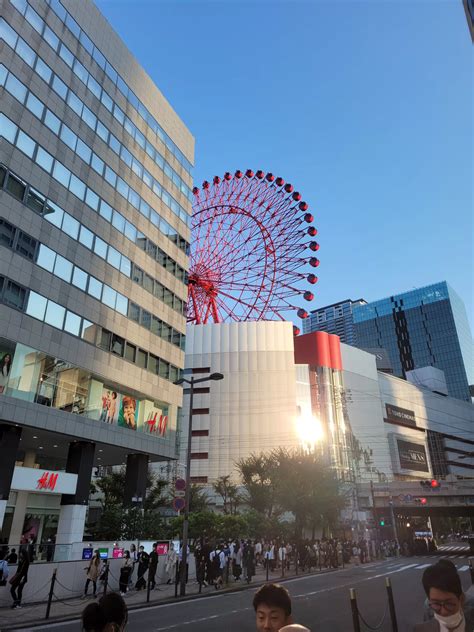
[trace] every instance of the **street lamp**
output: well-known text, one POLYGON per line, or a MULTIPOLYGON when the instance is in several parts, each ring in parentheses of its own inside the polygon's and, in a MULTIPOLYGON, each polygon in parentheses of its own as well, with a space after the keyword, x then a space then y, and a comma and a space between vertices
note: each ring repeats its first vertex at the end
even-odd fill
POLYGON ((180 574, 180 596, 185 596, 186 592, 186 577, 187 555, 188 541, 189 519, 190 485, 191 448, 194 387, 197 384, 211 380, 216 381, 224 379, 224 375, 220 373, 212 373, 209 376, 195 379, 192 375, 189 381, 187 378, 180 378, 174 382, 175 385, 190 384, 189 393, 190 397, 189 404, 188 429, 188 435, 186 459, 186 472, 185 479, 186 483, 185 492, 185 500, 182 543, 182 556, 180 574))

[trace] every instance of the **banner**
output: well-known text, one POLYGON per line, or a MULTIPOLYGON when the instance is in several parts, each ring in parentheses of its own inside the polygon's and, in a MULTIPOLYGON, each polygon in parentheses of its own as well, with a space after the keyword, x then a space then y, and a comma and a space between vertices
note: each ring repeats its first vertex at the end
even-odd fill
POLYGON ((7 350, 0 348, 0 394, 3 393, 6 388, 8 381, 13 360, 13 353, 7 350))
POLYGON ((386 403, 385 406, 386 408, 387 420, 399 423, 403 425, 407 425, 411 426, 416 427, 416 419, 414 411, 398 407, 391 404, 386 403))
POLYGON ((99 420, 109 424, 115 424, 121 427, 126 427, 136 431, 137 425, 139 403, 137 399, 131 396, 120 393, 110 388, 104 387, 102 391, 101 402, 101 406, 99 420))

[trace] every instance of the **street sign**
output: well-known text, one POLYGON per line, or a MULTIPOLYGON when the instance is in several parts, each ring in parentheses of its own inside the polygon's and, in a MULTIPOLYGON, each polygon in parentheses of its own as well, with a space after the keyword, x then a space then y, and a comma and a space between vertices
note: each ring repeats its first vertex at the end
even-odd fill
POLYGON ((173 503, 173 507, 175 510, 176 511, 181 511, 185 506, 185 500, 182 498, 174 498, 173 503))
POLYGON ((182 478, 177 478, 175 484, 175 489, 179 491, 184 491, 186 488, 186 481, 182 478))

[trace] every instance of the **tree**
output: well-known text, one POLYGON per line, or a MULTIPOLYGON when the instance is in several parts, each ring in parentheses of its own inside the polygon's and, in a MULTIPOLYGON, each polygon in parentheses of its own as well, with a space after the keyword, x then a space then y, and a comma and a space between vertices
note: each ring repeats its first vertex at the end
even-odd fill
POLYGON ((224 514, 236 515, 237 513, 238 506, 241 502, 241 498, 237 486, 231 482, 230 475, 223 475, 214 482, 213 487, 215 493, 221 497, 223 501, 223 510, 224 514))
POLYGON ((259 453, 261 454, 253 454, 244 459, 240 459, 236 464, 237 469, 241 476, 245 493, 243 500, 254 510, 266 517, 270 517, 277 511, 276 498, 276 479, 275 462, 271 454, 259 453))
POLYGON ((210 504, 210 500, 208 495, 204 489, 200 486, 196 484, 192 484, 190 488, 189 508, 189 512, 196 513, 205 511, 209 508, 210 504))

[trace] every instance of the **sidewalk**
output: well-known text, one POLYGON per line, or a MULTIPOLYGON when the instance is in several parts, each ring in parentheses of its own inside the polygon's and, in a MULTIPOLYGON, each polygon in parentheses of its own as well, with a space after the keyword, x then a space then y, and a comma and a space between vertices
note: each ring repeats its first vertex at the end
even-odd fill
MULTIPOLYGON (((194 578, 190 578, 186 587, 186 597, 175 597, 175 585, 159 584, 154 590, 150 591, 150 601, 147 605, 147 591, 130 590, 124 597, 129 609, 137 609, 149 606, 195 598, 201 595, 206 596, 255 588, 266 581, 266 570, 259 566, 250 586, 243 581, 234 582, 233 578, 229 578, 229 583, 224 585, 222 589, 216 590, 214 586, 203 587, 199 594, 199 585, 194 578)), ((38 625, 44 625, 47 606, 46 602, 24 604, 21 609, 0 608, 0 632, 38 625)), ((52 623, 80 618, 81 613, 86 605, 92 601, 92 597, 82 600, 80 595, 72 595, 70 599, 60 600, 53 597, 48 621, 52 623)), ((297 575, 293 567, 290 571, 285 571, 284 579, 281 574, 281 569, 269 574, 269 581, 279 582, 297 575)), ((337 569, 325 569, 304 573, 305 576, 320 574, 342 569, 342 565, 337 569)), ((116 583, 112 577, 112 589, 116 583)), ((98 586, 98 596, 102 594, 98 586)), ((303 576, 300 570, 297 576, 303 576)), ((350 568, 351 564, 344 567, 350 568)))

